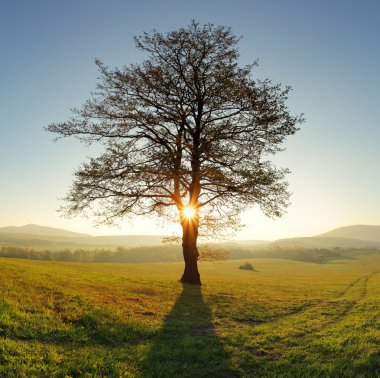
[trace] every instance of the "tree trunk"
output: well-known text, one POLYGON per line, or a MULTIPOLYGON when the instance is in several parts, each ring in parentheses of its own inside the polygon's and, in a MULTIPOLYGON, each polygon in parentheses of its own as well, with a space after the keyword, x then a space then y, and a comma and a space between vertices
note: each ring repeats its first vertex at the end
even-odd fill
POLYGON ((183 232, 182 243, 185 266, 184 272, 181 278, 181 282, 183 282, 197 285, 201 285, 200 276, 197 263, 198 259, 197 240, 198 233, 198 229, 199 225, 197 219, 185 219, 181 221, 181 223, 183 232))

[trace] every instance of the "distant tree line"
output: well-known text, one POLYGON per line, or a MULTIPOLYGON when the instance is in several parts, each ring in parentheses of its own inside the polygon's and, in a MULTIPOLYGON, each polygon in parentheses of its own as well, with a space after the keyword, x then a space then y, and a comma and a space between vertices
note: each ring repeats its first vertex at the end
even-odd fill
POLYGON ((59 261, 86 262, 143 262, 147 261, 151 262, 166 261, 179 261, 182 259, 181 248, 176 246, 139 247, 131 248, 119 247, 115 250, 105 249, 76 249, 74 250, 66 249, 55 251, 47 250, 35 250, 30 248, 22 247, 4 246, 0 248, 0 257, 40 260, 59 261))
MULTIPOLYGON (((37 250, 25 247, 4 246, 0 247, 0 257, 40 260, 82 262, 116 262, 139 263, 170 262, 180 262, 183 258, 181 245, 177 244, 176 245, 166 244, 167 245, 131 247, 119 247, 113 250, 107 249, 64 249, 56 251, 47 250, 37 250)), ((217 261, 254 258, 279 258, 320 264, 331 260, 350 256, 351 252, 359 253, 372 251, 367 248, 363 249, 343 248, 335 247, 330 249, 320 248, 313 248, 282 246, 270 246, 261 248, 237 247, 225 249, 223 245, 212 244, 199 246, 199 259, 203 261, 217 261)), ((379 253, 374 248, 373 253, 379 253)))
POLYGON ((230 250, 231 257, 236 259, 243 258, 279 258, 316 263, 323 263, 329 260, 341 257, 341 253, 342 249, 336 247, 332 249, 318 248, 291 247, 287 246, 286 247, 278 246, 271 246, 261 249, 253 250, 234 248, 230 250))
MULTIPOLYGON (((123 247, 119 247, 115 250, 103 249, 94 249, 90 250, 84 249, 76 249, 74 250, 66 249, 55 251, 47 250, 37 250, 25 247, 4 246, 0 247, 0 257, 40 260, 57 261, 86 262, 127 262, 131 263, 154 262, 159 262, 182 261, 183 258, 181 245, 164 245, 160 246, 136 247, 131 248, 123 247)), ((200 247, 200 255, 199 259, 205 261, 226 260, 228 257, 228 252, 223 249, 205 245, 200 247)))

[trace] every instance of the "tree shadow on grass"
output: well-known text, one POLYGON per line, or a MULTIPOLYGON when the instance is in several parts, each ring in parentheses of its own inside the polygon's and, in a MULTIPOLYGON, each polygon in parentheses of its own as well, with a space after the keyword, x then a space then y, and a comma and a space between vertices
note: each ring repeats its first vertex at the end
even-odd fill
POLYGON ((153 342, 152 346, 140 368, 139 377, 155 377, 159 378, 182 377, 239 377, 238 371, 234 370, 227 356, 222 343, 215 330, 210 309, 203 300, 200 286, 183 284, 183 290, 171 311, 165 319, 160 333, 153 342))

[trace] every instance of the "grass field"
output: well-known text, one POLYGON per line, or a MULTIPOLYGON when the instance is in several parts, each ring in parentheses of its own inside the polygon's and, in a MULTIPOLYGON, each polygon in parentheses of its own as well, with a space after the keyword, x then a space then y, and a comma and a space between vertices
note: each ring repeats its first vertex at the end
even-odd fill
POLYGON ((352 259, 340 259, 323 265, 276 259, 257 259, 208 263, 200 263, 203 287, 182 286, 178 281, 182 270, 181 263, 149 264, 63 263, 0 258, 0 377, 268 377, 380 377, 380 274, 380 254, 363 254, 352 259), (238 266, 247 261, 256 268, 257 272, 238 270, 238 266))

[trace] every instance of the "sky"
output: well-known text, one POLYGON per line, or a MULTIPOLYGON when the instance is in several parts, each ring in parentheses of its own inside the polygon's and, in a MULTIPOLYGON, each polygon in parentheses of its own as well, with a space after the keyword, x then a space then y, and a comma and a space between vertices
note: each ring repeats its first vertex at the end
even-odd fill
POLYGON ((169 232, 164 222, 140 218, 122 220, 117 228, 94 227, 94 219, 78 218, 66 219, 56 211, 73 180, 73 172, 97 149, 89 149, 72 138, 53 142, 54 135, 43 130, 48 124, 66 121, 71 115, 70 109, 81 106, 95 87, 99 75, 93 59, 98 58, 111 68, 138 62, 143 58, 134 47, 133 36, 156 30, 166 32, 188 25, 193 19, 201 23, 230 26, 234 34, 243 37, 239 45, 241 66, 260 59, 254 75, 293 87, 288 103, 292 115, 304 113, 306 120, 298 133, 288 138, 284 145, 287 150, 272 158, 277 166, 290 168, 288 179, 292 205, 280 220, 267 219, 256 206, 248 210, 241 216, 245 227, 236 235, 237 239, 274 239, 298 236, 312 236, 342 226, 354 224, 380 225, 380 124, 380 51, 378 44, 380 33, 380 2, 375 0, 301 0, 201 0, 130 0, 64 0, 1 0, 0 8, 0 227, 17 226, 32 223, 96 235, 115 234, 160 234, 169 232))

